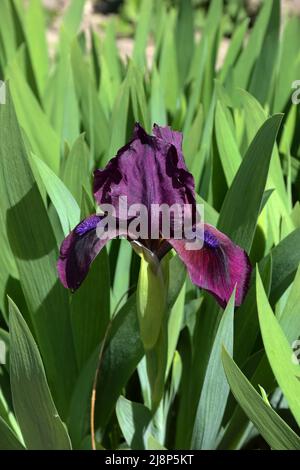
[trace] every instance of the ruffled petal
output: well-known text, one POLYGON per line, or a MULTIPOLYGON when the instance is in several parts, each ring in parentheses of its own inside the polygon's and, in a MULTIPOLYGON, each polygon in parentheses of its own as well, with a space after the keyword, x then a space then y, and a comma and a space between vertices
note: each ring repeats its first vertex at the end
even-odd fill
POLYGON ((202 248, 195 250, 187 249, 187 240, 168 240, 186 266, 191 279, 194 284, 210 292, 216 298, 220 305, 224 308, 228 302, 235 286, 236 286, 236 294, 235 305, 238 306, 243 302, 248 289, 252 268, 247 253, 242 249, 236 245, 224 234, 208 224, 204 224, 204 238, 202 248))
POLYGON ((182 152, 182 146, 183 136, 181 132, 172 130, 169 126, 160 126, 156 124, 154 124, 153 129, 152 131, 154 136, 158 138, 163 140, 168 143, 174 145, 177 151, 179 158, 181 166, 182 164, 186 170, 186 168, 182 152))
POLYGON ((132 141, 119 150, 116 157, 111 160, 103 170, 96 170, 94 174, 94 194, 98 205, 110 204, 115 208, 117 217, 124 219, 126 215, 119 203, 126 197, 128 207, 134 204, 143 204, 151 214, 151 204, 165 204, 170 207, 174 204, 195 204, 194 187, 194 181, 192 176, 186 169, 181 151, 179 134, 174 142, 165 139, 163 128, 155 127, 155 132, 158 136, 160 128, 161 130, 159 137, 148 135, 140 125, 136 123, 132 141))

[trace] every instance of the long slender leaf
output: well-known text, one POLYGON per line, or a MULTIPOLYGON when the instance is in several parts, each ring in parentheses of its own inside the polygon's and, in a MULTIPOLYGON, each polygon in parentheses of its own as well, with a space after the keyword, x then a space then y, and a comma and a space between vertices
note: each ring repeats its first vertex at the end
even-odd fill
POLYGON ((225 350, 223 350, 223 364, 227 378, 233 393, 247 415, 251 419, 262 435, 274 450, 300 450, 300 439, 269 405, 267 405, 259 394, 252 386, 225 350))
POLYGON ((30 449, 50 449, 54 450, 65 449, 70 449, 70 442, 66 429, 57 412, 48 387, 42 361, 40 357, 38 349, 30 332, 23 318, 14 303, 10 300, 10 324, 11 346, 10 374, 13 400, 15 412, 22 431, 26 446, 30 449))

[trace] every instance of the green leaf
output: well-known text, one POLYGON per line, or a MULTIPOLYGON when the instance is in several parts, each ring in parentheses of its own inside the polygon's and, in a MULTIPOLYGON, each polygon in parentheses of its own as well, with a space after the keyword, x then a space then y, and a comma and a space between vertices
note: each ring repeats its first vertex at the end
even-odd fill
POLYGON ((134 62, 130 62, 125 79, 120 87, 114 106, 112 114, 112 118, 110 144, 109 150, 102 163, 107 163, 108 159, 115 155, 121 146, 125 145, 126 141, 131 139, 134 124, 137 120, 144 126, 146 130, 150 132, 150 118, 144 89, 143 76, 139 70, 135 65, 134 62))
POLYGON ((39 158, 43 159, 48 166, 58 175, 60 156, 60 149, 59 138, 51 126, 46 115, 43 111, 28 85, 16 61, 10 65, 8 74, 10 81, 11 92, 19 121, 28 136, 33 151, 39 158))
MULTIPOLYGON (((86 278, 80 289, 73 293, 70 306, 71 312, 71 320, 74 343, 77 360, 80 370, 90 357, 103 338, 108 327, 110 316, 110 277, 109 262, 106 247, 104 247, 93 262, 86 278)), ((82 195, 81 212, 81 220, 88 216, 93 212, 93 204, 89 196, 84 190, 82 195)))
POLYGON ((71 59, 73 74, 77 96, 80 103, 84 128, 87 134, 88 139, 92 154, 95 152, 96 160, 101 155, 107 151, 109 140, 109 129, 108 122, 101 103, 99 99, 95 83, 92 76, 89 64, 85 61, 77 41, 74 41, 71 51, 71 59), (98 132, 100 128, 102 132, 98 132))
POLYGON ((280 324, 286 336, 290 342, 294 341, 297 337, 297 333, 300 334, 300 317, 299 313, 300 297, 300 264, 289 294, 287 300, 286 304, 279 318, 280 324))
MULTIPOLYGON (((272 282, 270 290, 270 297, 273 303, 276 303, 292 282, 300 262, 300 229, 298 229, 283 240, 271 251, 272 256, 273 272, 272 282)), ((239 447, 247 428, 247 419, 241 409, 237 407, 233 414, 221 444, 222 449, 234 448, 239 447)), ((269 366, 267 358, 264 354, 255 370, 251 375, 251 383, 256 386, 258 384, 263 384, 268 393, 274 390, 274 376, 269 366)), ((270 254, 268 255, 259 262, 259 269, 262 274, 268 267, 270 254)), ((289 325, 283 319, 282 327, 288 329, 284 331, 289 336, 289 325)), ((287 338, 292 342, 294 339, 294 330, 292 336, 287 338)))
MULTIPOLYGON (((271 251, 272 259, 273 271, 272 281, 270 289, 270 297, 275 304, 293 281, 295 275, 300 262, 300 250, 297 248, 300 247, 300 230, 298 229, 283 240, 271 251)), ((233 448, 240 443, 247 427, 247 420, 244 414, 238 406, 233 414, 228 427, 228 432, 225 433, 221 448, 226 449, 233 448), (236 440, 232 441, 234 435, 236 440)), ((251 383, 255 385, 259 384, 263 384, 268 393, 274 390, 274 377, 268 364, 267 358, 264 354, 255 371, 251 375, 251 383)), ((293 342, 295 338, 295 331, 290 331, 290 323, 284 318, 281 325, 288 337, 289 341, 293 342)), ((259 262, 260 272, 264 279, 266 278, 264 273, 268 273, 268 269, 270 255, 268 255, 259 262)), ((238 329, 236 339, 240 339, 239 346, 245 337, 252 338, 251 329, 257 328, 257 322, 255 318, 255 324, 249 330, 249 337, 247 334, 247 321, 244 326, 246 333, 239 338, 238 329)), ((245 308, 244 317, 248 314, 246 309, 248 302, 253 295, 253 289, 252 287, 242 308, 245 308)), ((266 291, 268 292, 268 283, 264 282, 266 291)), ((239 353, 243 350, 237 351, 237 358, 240 358, 239 353)), ((243 323, 243 318, 241 318, 240 323, 243 323)))
POLYGON ((111 245, 110 258, 112 255, 116 264, 114 274, 112 270, 112 275, 113 283, 111 301, 113 311, 116 306, 121 302, 121 305, 123 305, 127 298, 128 291, 135 287, 130 285, 130 270, 127 268, 130 266, 133 254, 131 245, 129 244, 127 240, 121 238, 120 240, 114 240, 111 245), (117 253, 112 249, 116 246, 118 249, 117 253))
POLYGON ((158 339, 162 325, 163 319, 166 312, 166 294, 167 286, 163 271, 158 261, 153 266, 153 262, 147 260, 141 252, 141 257, 140 270, 137 289, 137 309, 141 335, 141 337, 145 350, 149 350, 154 347, 158 339))
POLYGON ((98 344, 102 340, 110 318, 110 282, 108 256, 105 247, 94 261, 91 267, 87 277, 81 287, 72 296, 70 308, 71 310, 71 320, 74 343, 77 360, 80 370, 86 362, 98 344))
POLYGON ((177 256, 175 256, 169 260, 165 259, 166 263, 163 268, 164 272, 164 279, 169 278, 169 282, 167 306, 160 321, 161 328, 157 340, 152 349, 146 350, 146 367, 143 376, 147 375, 147 379, 141 381, 147 405, 151 408, 152 412, 156 411, 156 415, 160 416, 160 411, 165 388, 165 383, 168 377, 170 367, 172 363, 175 350, 182 323, 184 311, 183 306, 185 294, 184 283, 186 272, 184 266, 177 256))
POLYGON ((31 159, 33 163, 37 168, 47 192, 56 210, 65 236, 67 236, 70 232, 80 221, 80 210, 76 201, 64 184, 48 166, 40 159, 33 154, 31 154, 31 159))
MULTIPOLYGON (((215 96, 213 96, 205 123, 203 131, 201 144, 199 152, 193 160, 190 170, 195 178, 195 183, 196 191, 199 186, 200 180, 205 168, 209 167, 208 163, 210 156, 211 149, 212 143, 212 139, 214 119, 215 105, 215 96)), ((201 192, 201 196, 206 197, 206 193, 203 187, 203 180, 200 188, 201 192)))
POLYGON ((203 385, 199 401, 195 420, 191 446, 192 449, 215 449, 217 436, 220 429, 228 395, 229 395, 229 387, 222 366, 221 358, 222 344, 233 354, 233 319, 234 309, 235 289, 234 289, 223 315, 219 325, 211 352, 203 385))
POLYGON ((96 406, 97 421, 102 428, 105 427, 113 411, 116 402, 122 390, 140 361, 144 353, 139 331, 136 309, 136 299, 133 295, 122 308, 115 318, 111 331, 109 344, 107 346, 103 358, 97 390, 98 390, 96 406))
POLYGON ((13 410, 13 406, 11 396, 11 392, 9 372, 9 366, 8 361, 3 368, 1 365, 0 372, 0 415, 1 417, 16 436, 19 441, 24 445, 24 441, 22 435, 13 410))
POLYGON ((164 98, 162 90, 160 76, 154 63, 151 80, 151 82, 150 109, 151 107, 151 122, 163 126, 167 125, 167 119, 164 98))
POLYGON ((194 163, 197 158, 196 156, 200 149, 202 137, 204 122, 203 109, 202 105, 199 105, 195 118, 191 125, 186 132, 183 137, 183 152, 185 156, 186 163, 188 168, 192 168, 194 163))
POLYGON ((168 356, 168 342, 167 319, 164 317, 156 344, 150 349, 145 351, 147 372, 151 393, 151 410, 153 413, 157 411, 163 397, 165 388, 166 372, 168 356))
POLYGON ((190 0, 180 0, 179 7, 176 29, 176 46, 178 67, 179 75, 179 80, 182 87, 185 84, 193 55, 194 47, 194 21, 192 1, 190 0))
POLYGON ((168 351, 168 355, 166 371, 166 375, 167 377, 173 361, 179 337, 183 322, 184 312, 185 298, 186 288, 184 283, 174 304, 170 311, 169 315, 168 324, 168 345, 167 343, 168 351))
POLYGON ((225 372, 231 389, 236 399, 247 415, 257 428, 273 450, 300 450, 300 439, 294 432, 279 416, 270 406, 265 403, 263 399, 250 383, 237 366, 225 349, 223 349, 222 358, 225 372))
POLYGON ((50 387, 60 413, 64 416, 67 412, 70 397, 75 377, 75 358, 71 335, 71 328, 69 314, 69 298, 68 293, 62 286, 58 279, 56 266, 58 257, 58 251, 53 231, 43 202, 29 165, 26 152, 8 88, 5 106, 0 106, 0 184, 1 204, 0 208, 5 222, 9 243, 15 258, 20 280, 36 338, 44 360, 50 387))
POLYGON ((14 15, 14 6, 12 0, 3 0, 1 4, 1 8, 2 26, 0 30, 0 52, 1 50, 0 62, 3 68, 7 63, 14 55, 19 45, 18 31, 16 27, 16 19, 14 15))
MULTIPOLYGON (((264 290, 258 271, 256 275, 257 301, 260 326, 263 340, 267 356, 278 383, 286 398, 290 408, 299 426, 300 424, 300 406, 298 398, 300 391, 300 366, 293 363, 292 358, 292 348, 282 330, 276 318, 273 313, 264 290)), ((299 332, 298 330, 295 338, 297 339, 299 332)))
POLYGON ((247 89, 252 70, 259 56, 271 13, 273 5, 273 0, 268 2, 264 2, 263 6, 257 17, 248 42, 241 54, 235 66, 234 73, 234 78, 236 86, 245 89, 247 89))
MULTIPOLYGON (((67 424, 68 431, 71 438, 73 448, 78 449, 86 435, 90 433, 90 415, 91 399, 93 383, 96 371, 99 361, 100 348, 102 347, 102 343, 96 347, 89 359, 81 368, 80 373, 75 384, 72 396, 70 402, 70 409, 67 424)), ((91 438, 89 436, 90 441, 91 443, 91 438)))
MULTIPOLYGON (((136 298, 133 294, 119 312, 114 320, 110 336, 110 340, 105 351, 101 368, 99 381, 97 389, 101 392, 97 396, 96 408, 100 427, 104 428, 111 414, 122 389, 128 381, 144 354, 143 346, 141 341, 137 316, 136 305, 136 298)), ((173 306, 183 285, 186 275, 185 269, 183 264, 176 255, 169 263, 169 289, 167 303, 169 309, 173 306)))
POLYGON ((259 385, 259 389, 261 393, 261 395, 265 403, 269 406, 271 406, 269 401, 268 396, 266 392, 263 387, 259 385))
MULTIPOLYGON (((251 282, 250 288, 242 305, 241 305, 235 318, 235 339, 234 356, 238 365, 242 365, 246 362, 252 351, 259 332, 259 327, 257 310, 255 282, 251 282)), ((271 281, 272 277, 272 257, 268 255, 268 261, 261 267, 259 263, 260 272, 266 292, 270 292, 271 281)))
MULTIPOLYGON (((247 119, 245 120, 246 128, 246 132, 249 143, 253 139, 259 129, 263 124, 268 116, 258 101, 250 94, 244 90, 239 90, 242 105, 244 109, 247 119)), ((275 146, 272 157, 270 169, 270 178, 271 176, 270 187, 272 188, 276 187, 276 189, 283 201, 285 201, 286 193, 283 175, 278 154, 277 146, 275 146)))
POLYGON ((0 450, 25 450, 23 446, 14 433, 7 424, 0 416, 0 450))
POLYGON ((239 149, 225 113, 225 109, 223 104, 218 100, 216 107, 215 120, 215 125, 216 139, 221 160, 224 172, 228 186, 230 186, 236 174, 241 163, 241 157, 239 149))
POLYGON ((40 96, 42 96, 45 88, 48 72, 49 63, 46 36, 46 28, 43 8, 40 0, 30 0, 24 19, 25 25, 26 42, 29 52, 40 96))
POLYGON ((148 427, 152 417, 149 409, 142 404, 133 402, 120 395, 116 405, 116 412, 118 421, 124 437, 129 447, 134 450, 138 450, 145 449, 145 443, 148 439, 149 431, 147 433, 147 427, 148 427))
POLYGON ((151 17, 153 6, 153 0, 142 0, 139 15, 139 20, 137 26, 134 40, 133 61, 138 65, 140 69, 144 69, 146 62, 146 49, 149 31, 151 23, 151 17))
POLYGON ((238 56, 243 45, 244 40, 249 24, 249 19, 247 18, 239 24, 236 28, 231 39, 227 53, 224 62, 220 71, 220 78, 222 82, 226 78, 229 71, 234 65, 238 56))
POLYGON ((206 201, 202 198, 196 194, 196 200, 197 204, 199 204, 203 205, 204 211, 204 220, 208 223, 212 225, 217 225, 219 215, 217 211, 206 201))
POLYGON ((127 136, 127 125, 129 109, 130 97, 130 90, 127 77, 126 77, 119 89, 115 102, 112 113, 111 120, 111 132, 109 149, 108 154, 108 159, 117 153, 118 149, 125 145, 127 136))
POLYGON ((291 93, 291 86, 295 78, 299 76, 300 66, 300 59, 299 50, 297 47, 297 39, 300 35, 300 22, 298 16, 293 16, 287 20, 284 30, 281 45, 280 58, 278 62, 278 68, 276 80, 276 91, 274 99, 273 109, 277 112, 283 111, 291 93))
POLYGON ((66 11, 64 15, 63 20, 62 26, 72 40, 74 36, 75 37, 78 32, 83 16, 83 11, 86 0, 78 0, 74 2, 70 2, 69 8, 66 11))
POLYGON ((201 93, 203 84, 205 69, 206 62, 208 54, 208 45, 205 36, 198 45, 195 50, 194 56, 195 56, 192 62, 192 66, 196 67, 195 73, 192 73, 193 69, 192 68, 191 75, 191 89, 189 98, 189 102, 186 113, 183 130, 184 136, 191 126, 198 107, 200 103, 201 93))
POLYGON ((280 23, 280 0, 272 0, 272 7, 267 29, 264 38, 261 50, 259 51, 259 55, 254 68, 249 88, 250 92, 263 104, 265 104, 271 91, 271 87, 274 74, 274 70, 277 58, 279 41, 280 23))
POLYGON ((6 232, 5 224, 5 220, 4 216, 0 210, 0 242, 2 249, 0 252, 0 309, 3 315, 6 317, 6 300, 5 295, 6 287, 8 280, 10 276, 16 278, 18 277, 18 273, 16 265, 9 243, 6 232))
POLYGON ((179 80, 177 59, 175 41, 175 34, 174 30, 175 26, 175 11, 171 11, 169 14, 168 23, 168 28, 165 28, 161 54, 159 65, 159 73, 164 96, 164 98, 167 110, 174 113, 177 107, 179 96, 179 80), (173 80, 169 80, 171 76, 173 80))
MULTIPOLYGON (((293 281, 300 262, 300 229, 296 229, 276 246, 272 250, 273 267, 272 284, 271 283, 270 300, 273 305, 278 301, 287 288, 293 281)), ((262 265, 267 261, 266 256, 262 261, 262 265)))
POLYGON ((61 148, 64 144, 66 140, 70 146, 78 136, 80 131, 80 124, 79 107, 75 90, 75 85, 71 65, 71 58, 69 52, 60 55, 53 74, 49 76, 43 97, 44 106, 50 121, 61 140, 61 148))
MULTIPOLYGON (((267 184, 267 189, 275 189, 274 193, 266 209, 267 216, 267 220, 272 232, 271 246, 273 241, 278 244, 279 240, 279 227, 281 223, 281 216, 289 221, 288 198, 279 156, 277 147, 275 144, 273 151, 270 166, 267 184)), ((241 89, 240 93, 242 104, 244 108, 247 119, 245 119, 246 131, 249 143, 253 138, 259 129, 259 128, 265 121, 267 115, 257 100, 251 95, 241 89)), ((295 227, 290 222, 289 227, 291 230, 295 227)))
POLYGON ((250 145, 228 192, 227 193, 221 210, 218 224, 218 228, 229 235, 233 241, 248 251, 251 247, 259 213, 265 188, 271 156, 277 133, 282 119, 282 115, 275 115, 264 122, 250 145))
POLYGON ((205 27, 203 33, 203 41, 206 42, 207 48, 207 56, 205 62, 205 67, 203 87, 203 95, 202 102, 206 113, 208 113, 211 106, 211 102, 213 95, 214 87, 213 80, 215 76, 216 63, 217 59, 217 53, 221 36, 220 31, 220 24, 222 19, 223 9, 223 0, 211 0, 209 9, 205 24, 205 27))
POLYGON ((99 99, 103 106, 103 109, 105 113, 106 117, 109 117, 113 107, 120 85, 116 86, 112 82, 112 78, 110 74, 109 66, 104 55, 105 54, 101 54, 99 58, 100 63, 98 68, 101 69, 100 86, 98 94, 99 95, 99 99))
POLYGON ((23 318, 14 303, 10 299, 10 317, 9 321, 10 325, 11 346, 10 357, 10 376, 14 408, 26 445, 28 449, 43 450, 49 450, 70 449, 70 442, 66 429, 57 412, 48 386, 41 358, 36 344, 23 318))
POLYGON ((153 450, 167 450, 166 447, 163 446, 150 434, 148 438, 147 445, 147 449, 148 451, 153 450))
POLYGON ((63 175, 63 180, 65 184, 70 191, 79 205, 81 203, 82 191, 82 185, 89 189, 90 183, 90 159, 89 150, 85 142, 84 134, 81 134, 75 142, 70 151, 66 159, 63 175))
MULTIPOLYGON (((115 22, 113 18, 107 25, 105 37, 102 44, 102 54, 100 60, 103 58, 104 61, 108 70, 107 71, 109 79, 109 82, 107 82, 107 88, 102 91, 111 94, 111 99, 112 105, 115 100, 122 82, 122 69, 118 51, 115 33, 115 22)), ((99 93, 102 97, 103 95, 101 95, 101 84, 99 93)))
POLYGON ((184 283, 186 279, 186 268, 185 266, 176 254, 169 262, 169 274, 168 276, 169 280, 168 291, 168 295, 167 302, 168 310, 171 311, 181 292, 184 283))
POLYGON ((140 122, 146 131, 150 132, 150 117, 149 115, 144 86, 143 75, 133 62, 129 66, 127 77, 126 77, 129 82, 130 89, 131 93, 131 98, 133 117, 135 122, 140 122))

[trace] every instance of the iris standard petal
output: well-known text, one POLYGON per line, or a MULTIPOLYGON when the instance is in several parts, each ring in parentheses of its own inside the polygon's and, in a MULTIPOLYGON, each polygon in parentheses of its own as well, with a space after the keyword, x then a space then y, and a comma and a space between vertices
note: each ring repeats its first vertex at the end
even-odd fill
POLYGON ((223 308, 225 307, 236 284, 236 297, 235 302, 236 306, 241 305, 247 292, 251 274, 251 265, 247 254, 243 249, 236 245, 224 234, 208 224, 204 224, 204 239, 203 248, 196 250, 188 250, 186 247, 186 240, 168 240, 186 266, 191 279, 194 284, 212 293, 223 308))
POLYGON ((70 234, 66 237, 61 246, 60 250, 60 254, 57 266, 59 277, 64 287, 74 290, 80 286, 87 274, 91 263, 108 241, 117 236, 126 235, 126 230, 113 229, 109 232, 103 233, 101 223, 104 222, 104 217, 100 215, 91 215, 86 219, 79 223, 70 234))
POLYGON ((176 149, 178 158, 177 162, 177 166, 179 175, 179 179, 184 182, 186 189, 188 202, 191 204, 195 204, 195 190, 194 179, 191 173, 188 172, 185 162, 182 149, 183 135, 181 132, 172 130, 168 125, 164 127, 154 124, 152 131, 156 138, 164 141, 168 144, 173 145, 176 149))
POLYGON ((186 168, 182 151, 182 146, 183 136, 181 132, 172 130, 169 126, 160 126, 156 124, 153 125, 153 129, 152 131, 154 136, 165 141, 166 142, 174 145, 177 151, 179 157, 180 163, 184 166, 185 170, 186 168))
POLYGON ((169 206, 176 204, 195 204, 193 176, 187 171, 183 162, 183 156, 178 154, 179 137, 175 139, 177 143, 170 142, 164 138, 148 135, 140 125, 136 124, 132 141, 119 150, 116 157, 111 160, 103 170, 96 170, 94 174, 94 194, 98 205, 111 204, 115 207, 117 216, 124 219, 127 215, 122 213, 120 206, 120 200, 126 196, 128 206, 135 204, 142 204, 151 212, 151 204, 165 204, 169 206))

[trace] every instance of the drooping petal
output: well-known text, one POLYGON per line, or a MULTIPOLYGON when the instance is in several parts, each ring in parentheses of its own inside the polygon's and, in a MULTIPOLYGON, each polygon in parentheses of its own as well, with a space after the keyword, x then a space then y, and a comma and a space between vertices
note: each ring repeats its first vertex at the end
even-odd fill
POLYGON ((204 240, 203 247, 198 250, 190 250, 186 248, 186 240, 168 240, 187 267, 191 279, 194 284, 212 293, 223 308, 225 307, 236 284, 236 306, 240 306, 244 299, 248 289, 251 273, 251 265, 246 252, 238 246, 233 243, 226 235, 206 223, 204 226, 204 240))
POLYGON ((120 205, 120 198, 127 197, 127 205, 143 204, 151 214, 151 204, 165 204, 170 207, 174 204, 195 204, 194 189, 194 181, 192 175, 187 171, 183 161, 182 153, 179 153, 179 137, 173 142, 160 137, 148 135, 140 125, 136 124, 132 141, 119 150, 116 157, 111 160, 103 170, 96 170, 94 174, 94 194, 98 205, 111 204, 115 207, 117 217, 126 218, 126 214, 122 213, 120 205))
POLYGON ((119 230, 116 225, 116 230, 107 231, 103 232, 104 222, 104 217, 99 215, 91 215, 86 219, 79 223, 70 234, 66 237, 61 246, 60 250, 60 254, 57 266, 59 277, 64 287, 76 290, 81 284, 87 275, 90 265, 94 259, 109 240, 117 236, 126 234, 125 230, 119 230), (101 225, 103 221, 103 228, 101 225))

